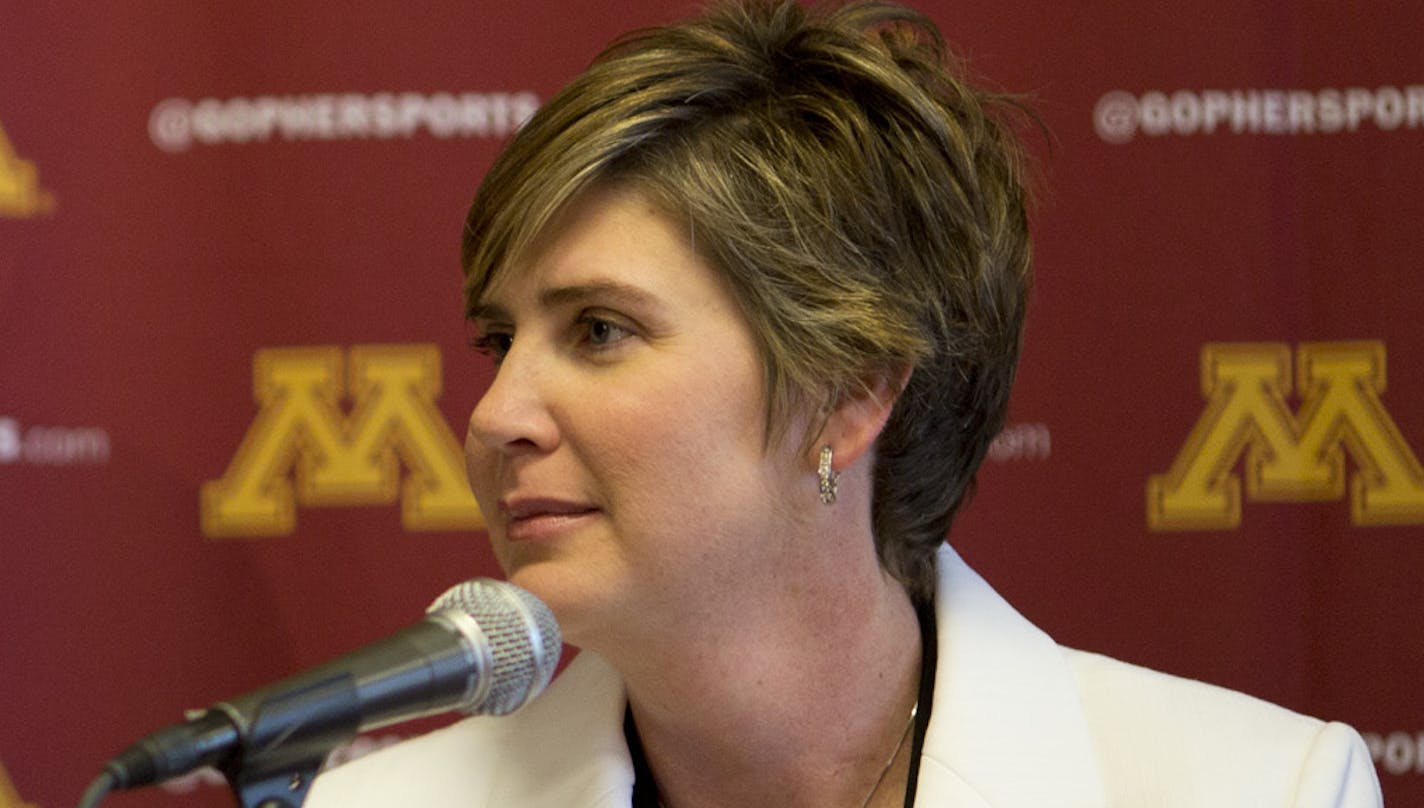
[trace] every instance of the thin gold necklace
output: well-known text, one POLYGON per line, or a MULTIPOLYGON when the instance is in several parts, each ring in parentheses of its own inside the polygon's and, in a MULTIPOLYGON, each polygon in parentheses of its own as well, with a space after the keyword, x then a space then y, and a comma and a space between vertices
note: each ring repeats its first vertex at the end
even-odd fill
POLYGON ((885 779, 903 747, 909 735, 914 724, 918 709, 918 699, 910 712, 909 718, 903 731, 891 755, 882 769, 875 783, 859 808, 867 808, 885 779))

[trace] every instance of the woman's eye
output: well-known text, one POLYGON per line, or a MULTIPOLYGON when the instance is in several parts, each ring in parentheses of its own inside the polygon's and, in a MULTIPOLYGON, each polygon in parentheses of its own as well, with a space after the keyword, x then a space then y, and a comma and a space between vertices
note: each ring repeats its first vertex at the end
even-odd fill
POLYGON ((586 333, 588 343, 596 347, 608 346, 630 336, 630 332, 609 320, 593 316, 587 316, 582 319, 586 333))
POLYGON ((513 334, 494 332, 478 334, 471 342, 473 348, 489 356, 497 363, 504 359, 512 346, 513 334))

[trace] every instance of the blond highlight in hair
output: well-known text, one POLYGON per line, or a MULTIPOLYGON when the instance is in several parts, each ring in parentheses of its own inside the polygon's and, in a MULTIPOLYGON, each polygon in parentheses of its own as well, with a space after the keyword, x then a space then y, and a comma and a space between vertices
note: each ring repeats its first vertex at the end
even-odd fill
POLYGON ((691 22, 636 32, 616 43, 527 123, 490 170, 469 211, 463 244, 467 305, 475 305, 492 279, 513 262, 568 203, 593 184, 632 183, 689 226, 696 249, 726 276, 757 337, 766 374, 768 439, 782 432, 793 415, 826 408, 874 380, 911 372, 877 444, 871 507, 880 562, 919 598, 932 592, 934 556, 1003 418, 1019 355, 1031 264, 1019 150, 1003 115, 1014 103, 966 83, 934 24, 920 14, 891 3, 867 2, 814 11, 787 0, 721 5, 691 22))

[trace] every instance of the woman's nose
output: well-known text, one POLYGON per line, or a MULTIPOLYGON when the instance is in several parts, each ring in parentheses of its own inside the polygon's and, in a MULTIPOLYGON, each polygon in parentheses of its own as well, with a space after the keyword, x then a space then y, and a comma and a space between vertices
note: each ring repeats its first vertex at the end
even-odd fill
POLYGON ((551 414, 546 370, 540 366, 534 351, 521 351, 516 345, 503 359, 491 384, 472 411, 468 428, 469 441, 487 449, 509 454, 546 452, 558 445, 558 428, 551 414))

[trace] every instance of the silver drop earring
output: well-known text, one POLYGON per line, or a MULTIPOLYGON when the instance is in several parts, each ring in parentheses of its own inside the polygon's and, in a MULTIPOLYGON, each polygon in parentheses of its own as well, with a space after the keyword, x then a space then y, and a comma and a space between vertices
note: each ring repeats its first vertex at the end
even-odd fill
POLYGON ((833 455, 832 448, 828 445, 823 445, 820 452, 817 474, 818 474, 820 499, 826 505, 833 504, 837 498, 839 473, 832 470, 832 463, 833 455))

